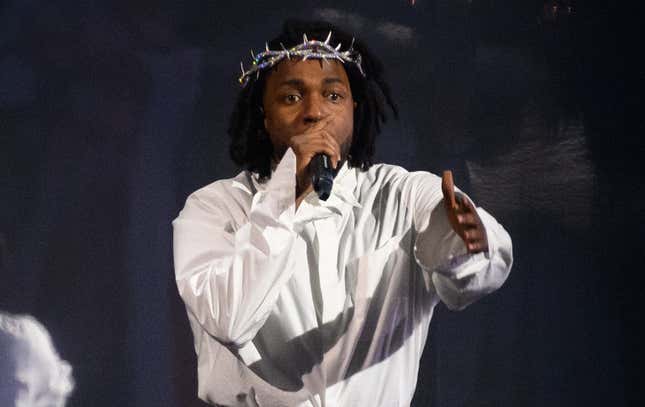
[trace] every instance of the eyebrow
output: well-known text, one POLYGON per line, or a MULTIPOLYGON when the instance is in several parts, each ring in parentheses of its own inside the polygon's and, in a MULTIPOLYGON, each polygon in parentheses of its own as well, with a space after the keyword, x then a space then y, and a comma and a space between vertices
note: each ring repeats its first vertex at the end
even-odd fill
POLYGON ((323 80, 323 84, 326 84, 339 83, 344 85, 345 83, 338 77, 328 77, 323 80))
MULTIPOLYGON (((303 87, 306 83, 301 79, 297 79, 288 79, 283 81, 278 85, 279 87, 286 86, 303 87)), ((345 82, 341 78, 337 77, 325 77, 322 82, 325 85, 327 85, 335 83, 339 83, 345 86, 345 82)))

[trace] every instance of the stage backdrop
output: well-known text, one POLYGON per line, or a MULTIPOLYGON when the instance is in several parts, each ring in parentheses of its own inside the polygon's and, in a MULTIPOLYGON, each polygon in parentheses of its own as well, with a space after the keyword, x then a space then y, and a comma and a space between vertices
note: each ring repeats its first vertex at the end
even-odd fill
POLYGON ((227 122, 236 94, 239 63, 276 33, 287 15, 327 19, 357 33, 383 59, 400 111, 399 121, 390 121, 378 142, 378 161, 436 172, 452 168, 457 184, 501 222, 513 237, 515 264, 507 283, 497 292, 459 313, 438 306, 425 351, 414 407, 626 405, 632 383, 627 370, 640 345, 629 331, 637 320, 636 296, 643 281, 638 226, 642 220, 638 134, 629 133, 623 124, 624 64, 611 10, 585 2, 449 0, 357 2, 307 1, 244 2, 194 1, 186 5, 171 1, 93 1, 60 5, 44 0, 8 0, 0 10, 0 234, 1 254, 0 309, 34 315, 49 329, 62 357, 72 364, 77 385, 70 406, 197 406, 194 350, 186 316, 173 280, 171 223, 190 192, 213 181, 239 172, 228 158, 227 122))

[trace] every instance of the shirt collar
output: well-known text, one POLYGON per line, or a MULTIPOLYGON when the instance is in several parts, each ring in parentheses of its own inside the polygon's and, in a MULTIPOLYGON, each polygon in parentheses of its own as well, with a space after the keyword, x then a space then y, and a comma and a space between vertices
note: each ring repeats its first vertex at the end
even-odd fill
POLYGON ((330 196, 327 201, 322 201, 318 199, 317 194, 313 193, 316 202, 321 205, 325 206, 325 204, 334 206, 338 206, 342 202, 358 208, 362 207, 355 196, 355 190, 357 183, 357 170, 353 168, 350 168, 348 162, 345 161, 338 172, 335 178, 330 196))
MULTIPOLYGON (((302 202, 314 208, 325 209, 341 214, 341 208, 345 205, 349 205, 353 207, 362 207, 356 198, 355 194, 355 190, 357 183, 357 169, 349 167, 348 161, 345 161, 335 177, 331 193, 327 201, 321 201, 315 192, 311 191, 302 202)), ((251 185, 250 186, 253 192, 266 190, 267 182, 260 183, 258 174, 254 173, 250 176, 251 185)))

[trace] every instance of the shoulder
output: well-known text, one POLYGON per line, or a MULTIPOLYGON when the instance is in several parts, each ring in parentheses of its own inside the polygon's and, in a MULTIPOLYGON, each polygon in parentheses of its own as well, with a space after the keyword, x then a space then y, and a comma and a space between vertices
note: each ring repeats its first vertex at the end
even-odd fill
POLYGON ((410 171, 400 166, 388 164, 374 164, 367 171, 359 172, 358 179, 362 188, 387 187, 401 189, 424 187, 440 187, 441 182, 441 178, 434 174, 426 171, 410 171))
POLYGON ((362 172, 366 180, 376 183, 382 183, 387 182, 405 175, 410 172, 404 168, 400 166, 382 163, 372 165, 367 171, 362 172))
POLYGON ((243 202, 250 201, 253 195, 252 191, 253 187, 250 184, 246 172, 242 171, 236 177, 217 180, 200 188, 189 195, 181 213, 194 210, 215 213, 222 213, 229 212, 232 207, 239 206, 243 202))

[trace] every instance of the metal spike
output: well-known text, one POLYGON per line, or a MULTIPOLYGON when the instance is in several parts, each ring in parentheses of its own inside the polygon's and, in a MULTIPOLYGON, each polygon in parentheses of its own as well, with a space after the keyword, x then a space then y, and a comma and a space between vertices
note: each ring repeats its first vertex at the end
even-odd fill
POLYGON ((251 55, 253 60, 255 60, 255 56, 253 52, 253 50, 250 50, 251 55))
POLYGON ((290 54, 289 52, 283 44, 282 41, 280 44, 282 48, 286 53, 287 58, 290 60, 290 54))
POLYGON ((269 43, 265 42, 265 48, 268 53, 269 51, 269 49, 268 44, 269 43))
POLYGON ((347 50, 353 50, 353 47, 355 39, 353 36, 349 49, 347 50))
POLYGON ((330 30, 326 39, 324 42, 325 45, 328 45, 332 34, 332 31, 330 30))
POLYGON ((303 33, 303 42, 305 45, 308 41, 306 34, 307 33, 303 33))
POLYGON ((244 67, 243 66, 243 62, 240 62, 241 72, 242 70, 242 75, 246 74, 245 73, 244 67))
POLYGON ((338 51, 339 51, 339 50, 341 47, 342 43, 340 43, 336 46, 335 50, 338 51))

